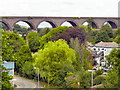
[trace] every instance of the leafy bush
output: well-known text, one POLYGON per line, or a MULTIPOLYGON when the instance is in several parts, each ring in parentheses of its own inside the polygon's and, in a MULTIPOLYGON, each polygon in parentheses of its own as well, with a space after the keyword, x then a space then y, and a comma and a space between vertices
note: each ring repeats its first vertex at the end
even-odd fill
POLYGON ((105 81, 106 77, 106 75, 100 75, 96 77, 93 82, 95 86, 96 85, 101 84, 105 81))
POLYGON ((93 78, 97 77, 98 76, 103 74, 104 70, 102 69, 97 69, 99 70, 95 70, 94 74, 93 72, 94 76, 93 78))
POLYGON ((66 82, 67 89, 68 88, 89 88, 91 83, 90 84, 91 80, 91 73, 81 67, 82 68, 78 71, 73 73, 69 72, 71 73, 67 73, 67 77, 65 78, 66 82), (80 85, 78 85, 78 83, 79 81, 80 85))

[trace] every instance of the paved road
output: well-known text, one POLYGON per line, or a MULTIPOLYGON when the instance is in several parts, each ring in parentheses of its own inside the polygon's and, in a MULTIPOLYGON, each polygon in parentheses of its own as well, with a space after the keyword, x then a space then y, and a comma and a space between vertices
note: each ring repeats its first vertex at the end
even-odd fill
MULTIPOLYGON (((39 86, 37 84, 38 83, 32 80, 26 79, 22 77, 15 75, 14 74, 14 79, 16 79, 14 82, 15 85, 16 83, 17 87, 15 88, 36 88, 39 86)), ((39 84, 40 89, 41 88, 43 88, 41 84, 39 84)))

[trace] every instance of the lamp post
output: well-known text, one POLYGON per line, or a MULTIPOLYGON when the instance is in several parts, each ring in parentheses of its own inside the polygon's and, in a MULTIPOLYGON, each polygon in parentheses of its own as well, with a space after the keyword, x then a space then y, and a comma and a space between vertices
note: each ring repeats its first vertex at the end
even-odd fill
POLYGON ((35 67, 34 68, 34 69, 38 69, 38 90, 39 90, 39 68, 35 67))
POLYGON ((18 80, 17 79, 13 79, 11 80, 13 83, 13 88, 15 84, 14 85, 14 81, 18 80))
POLYGON ((91 89, 93 86, 93 71, 95 70, 89 70, 87 71, 92 72, 91 75, 91 89))

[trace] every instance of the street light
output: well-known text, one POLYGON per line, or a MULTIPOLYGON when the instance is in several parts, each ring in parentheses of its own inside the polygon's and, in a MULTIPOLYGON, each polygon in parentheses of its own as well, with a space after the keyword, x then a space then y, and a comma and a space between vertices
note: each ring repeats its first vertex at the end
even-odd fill
POLYGON ((91 89, 93 86, 93 71, 95 70, 89 70, 87 71, 92 72, 91 75, 91 89))
POLYGON ((34 68, 34 69, 38 69, 38 90, 39 88, 39 68, 35 67, 34 68))

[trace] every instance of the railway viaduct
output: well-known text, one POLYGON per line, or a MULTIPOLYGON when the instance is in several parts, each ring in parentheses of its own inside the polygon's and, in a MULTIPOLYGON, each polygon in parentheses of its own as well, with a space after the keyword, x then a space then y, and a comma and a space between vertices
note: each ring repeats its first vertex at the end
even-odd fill
POLYGON ((2 18, 1 16, 0 22, 1 22, 7 26, 8 30, 13 31, 13 28, 16 23, 20 21, 26 22, 30 27, 32 30, 37 30, 38 25, 44 21, 48 22, 53 28, 60 26, 65 22, 69 22, 72 26, 76 26, 81 25, 85 22, 86 22, 90 19, 88 18, 91 18, 92 26, 92 27, 96 29, 100 29, 104 24, 106 22, 108 22, 111 26, 114 30, 115 29, 119 27, 120 27, 120 23, 119 22, 120 18, 116 17, 50 17, 34 16, 3 16, 2 18))

